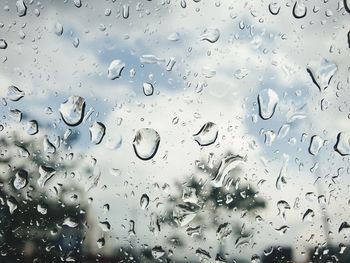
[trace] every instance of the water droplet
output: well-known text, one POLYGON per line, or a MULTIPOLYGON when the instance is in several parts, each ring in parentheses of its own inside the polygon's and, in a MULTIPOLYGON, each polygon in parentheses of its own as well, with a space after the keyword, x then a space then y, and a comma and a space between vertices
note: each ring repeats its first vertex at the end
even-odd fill
POLYGON ((103 246, 104 248, 105 243, 105 239, 102 237, 103 238, 99 238, 97 241, 97 245, 100 250, 103 246))
POLYGON ((125 65, 121 60, 113 60, 110 64, 109 68, 108 69, 108 77, 110 80, 114 80, 120 77, 121 75, 122 70, 124 69, 125 65))
POLYGON ((219 226, 216 232, 216 236, 218 240, 222 240, 227 237, 232 233, 232 228, 231 224, 226 222, 227 223, 224 223, 220 225, 219 226))
POLYGON ((211 257, 209 252, 203 249, 199 248, 196 251, 196 256, 199 257, 201 262, 203 261, 205 262, 210 261, 211 257))
POLYGON ((344 232, 349 232, 350 228, 350 224, 347 222, 342 222, 338 230, 339 233, 344 232))
POLYGON ((16 2, 17 14, 20 18, 21 17, 26 15, 27 8, 23 0, 19 0, 16 2))
POLYGON ((350 1, 348 0, 343 0, 344 9, 350 14, 350 1))
POLYGON ((200 234, 201 230, 201 226, 198 226, 194 227, 188 227, 186 230, 186 234, 192 237, 197 235, 198 237, 200 234))
POLYGON ((19 169, 15 175, 15 178, 13 182, 13 185, 15 189, 19 190, 24 188, 27 184, 28 172, 22 169, 19 169))
POLYGON ((173 68, 176 62, 176 59, 173 57, 171 57, 168 62, 166 66, 166 70, 168 71, 172 71, 173 68))
POLYGON ((149 96, 153 95, 154 89, 153 85, 150 83, 143 83, 143 91, 144 95, 149 96))
POLYGON ((177 204, 173 210, 173 218, 176 223, 180 226, 184 226, 191 222, 195 217, 200 208, 200 207, 194 204, 188 203, 184 203, 186 204, 177 204))
POLYGON ((151 55, 146 54, 148 55, 142 55, 140 58, 140 62, 143 64, 154 64, 158 63, 156 64, 164 63, 165 61, 165 59, 159 58, 157 56, 153 55, 149 54, 151 55))
POLYGON ((236 70, 234 73, 235 78, 237 79, 241 79, 245 78, 248 74, 249 71, 247 70, 249 69, 243 68, 236 70))
POLYGON ((337 140, 335 146, 334 145, 334 150, 338 152, 341 156, 350 155, 350 132, 340 132, 337 136, 337 140))
POLYGON ((160 143, 160 137, 158 133, 158 132, 151 128, 143 128, 139 130, 136 133, 133 143, 133 147, 136 155, 142 160, 148 160, 152 158, 153 158, 157 151, 160 143))
POLYGON ((152 248, 151 252, 154 259, 159 259, 165 255, 165 251, 163 250, 161 246, 156 246, 152 248))
POLYGON ((133 220, 129 220, 129 226, 128 235, 130 236, 134 236, 136 235, 135 228, 135 222, 133 220))
POLYGON ((199 131, 199 132, 193 135, 193 139, 201 146, 207 146, 212 144, 215 143, 216 140, 218 136, 218 128, 216 124, 212 122, 208 122, 204 124, 199 131))
POLYGON ((17 201, 14 197, 10 196, 9 199, 8 197, 6 203, 9 208, 10 215, 11 214, 13 214, 15 210, 16 210, 18 206, 18 202, 17 201))
POLYGON ((38 204, 37 206, 37 210, 39 213, 44 215, 47 214, 47 206, 42 204, 38 204))
POLYGON ((17 101, 24 97, 25 93, 16 87, 14 86, 10 86, 8 87, 7 98, 12 101, 17 101))
POLYGON ((105 129, 106 131, 105 125, 100 122, 94 122, 92 126, 89 128, 90 132, 90 138, 91 142, 95 144, 99 144, 102 140, 105 134, 105 129))
POLYGON ((4 39, 0 39, 0 49, 6 49, 7 47, 7 43, 4 39))
POLYGON ((215 76, 216 75, 216 71, 210 67, 205 66, 203 67, 202 67, 201 71, 203 76, 207 78, 211 78, 215 76))
POLYGON ((307 71, 311 77, 313 82, 318 88, 321 91, 327 88, 333 76, 337 70, 337 65, 334 63, 324 58, 319 62, 312 62, 308 64, 307 71))
POLYGON ((59 110, 62 118, 65 123, 70 126, 74 126, 79 125, 82 121, 84 113, 85 107, 85 101, 82 97, 78 96, 70 96, 67 101, 61 104, 60 108, 59 110))
POLYGON ((269 10, 272 15, 277 15, 279 13, 280 9, 280 5, 276 2, 273 2, 269 4, 269 10))
POLYGON ((81 0, 74 0, 74 5, 78 8, 79 8, 83 5, 82 4, 81 0))
POLYGON ((196 193, 196 189, 191 187, 185 187, 183 188, 182 199, 183 201, 189 203, 197 204, 198 202, 198 198, 196 193))
POLYGON ((312 222, 315 215, 314 211, 310 209, 307 209, 307 210, 304 214, 302 218, 303 221, 306 222, 312 222))
POLYGON ((286 185, 287 183, 286 179, 285 177, 287 169, 287 168, 289 161, 289 155, 285 154, 283 154, 283 161, 282 166, 280 170, 279 175, 276 181, 276 187, 278 190, 282 190, 285 183, 286 185))
POLYGON ((148 207, 149 203, 149 201, 150 201, 148 196, 147 194, 143 194, 140 199, 140 205, 142 209, 146 209, 148 207))
POLYGON ((302 4, 300 0, 296 1, 293 7, 293 9, 292 13, 295 18, 300 19, 306 16, 307 12, 307 8, 303 3, 302 4))
POLYGON ((211 27, 207 28, 206 28, 200 36, 200 39, 203 40, 209 41, 210 43, 214 43, 218 40, 220 36, 220 32, 219 29, 211 27))
POLYGON ((66 226, 71 228, 75 228, 79 225, 78 224, 73 218, 69 217, 68 217, 66 218, 65 218, 62 224, 64 226, 66 226))
POLYGON ((99 226, 102 230, 102 231, 106 232, 110 230, 111 228, 111 226, 109 222, 107 221, 101 221, 100 223, 99 221, 99 226))
POLYGON ((9 115, 11 119, 17 122, 21 122, 22 118, 22 113, 21 111, 17 109, 13 109, 12 111, 11 109, 9 115))
POLYGON ((31 120, 27 122, 26 132, 30 135, 36 135, 34 134, 38 133, 38 124, 36 120, 31 120))
POLYGON ((45 152, 49 154, 52 154, 56 152, 56 148, 50 141, 46 135, 43 140, 43 147, 45 152))
POLYGON ((37 182, 40 187, 44 187, 48 180, 52 178, 52 176, 56 173, 55 169, 46 166, 40 165, 39 168, 39 172, 40 176, 37 182))
POLYGON ((277 94, 274 90, 270 89, 265 89, 261 91, 260 92, 258 96, 259 112, 260 117, 264 120, 267 120, 271 118, 275 112, 275 110, 279 100, 279 98, 277 94))
POLYGON ((16 146, 18 150, 19 157, 26 158, 28 158, 30 155, 29 151, 25 148, 26 147, 16 145, 16 146))
POLYGON ((123 5, 123 9, 122 14, 123 12, 123 18, 126 19, 129 17, 129 6, 130 5, 127 4, 123 5))
POLYGON ((54 31, 57 36, 61 36, 63 33, 63 25, 61 24, 62 23, 56 22, 54 29, 54 31))
POLYGON ((182 8, 186 8, 187 5, 185 0, 181 0, 180 4, 182 8))
POLYGON ((150 221, 149 228, 151 232, 152 232, 154 236, 158 236, 158 235, 160 231, 160 226, 157 214, 156 215, 153 211, 150 216, 150 221))
POLYGON ((176 41, 180 40, 180 34, 177 32, 173 32, 175 33, 170 34, 167 39, 170 41, 176 41))
POLYGON ((79 46, 80 42, 79 38, 75 37, 73 41, 73 46, 76 48, 79 46))
POLYGON ((309 153, 313 155, 317 155, 324 143, 324 141, 320 136, 316 135, 315 135, 311 137, 309 148, 309 153))
POLYGON ((228 184, 232 181, 230 176, 228 176, 232 170, 238 167, 239 165, 244 164, 245 160, 246 159, 238 155, 234 155, 230 154, 222 159, 217 173, 213 179, 212 178, 212 183, 214 187, 221 187, 228 184))
POLYGON ((260 263, 261 262, 260 258, 261 257, 257 255, 253 255, 251 258, 251 263, 260 263))

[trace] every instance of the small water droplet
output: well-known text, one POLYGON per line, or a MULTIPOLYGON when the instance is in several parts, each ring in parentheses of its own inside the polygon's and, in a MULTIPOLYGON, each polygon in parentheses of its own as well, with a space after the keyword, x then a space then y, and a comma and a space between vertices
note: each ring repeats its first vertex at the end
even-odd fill
POLYGON ((82 4, 81 0, 74 0, 74 5, 78 8, 79 8, 83 5, 82 4))
POLYGON ((304 213, 302 220, 305 222, 312 222, 315 215, 314 211, 310 209, 306 209, 308 210, 304 213))
POLYGON ((125 18, 126 20, 129 16, 129 5, 128 4, 124 4, 123 7, 123 11, 122 12, 124 20, 125 18))
POLYGON ((293 7, 293 9, 292 13, 295 18, 300 19, 306 16, 307 12, 307 8, 302 2, 298 0, 299 1, 296 1, 293 7))
POLYGON ((56 22, 54 29, 54 31, 57 36, 61 36, 63 33, 63 25, 61 24, 62 23, 56 22))
POLYGON ((6 49, 8 45, 7 46, 7 42, 3 39, 0 39, 0 49, 6 49))
POLYGON ((280 9, 280 5, 276 2, 273 2, 269 4, 269 10, 272 15, 277 15, 279 13, 280 9))
POLYGON ((135 154, 142 160, 148 160, 152 158, 153 158, 157 151, 160 143, 160 137, 158 133, 158 132, 151 128, 143 128, 137 131, 133 142, 133 146, 135 154))
POLYGON ((38 124, 36 120, 31 120, 27 122, 26 132, 30 135, 34 135, 38 133, 38 124))

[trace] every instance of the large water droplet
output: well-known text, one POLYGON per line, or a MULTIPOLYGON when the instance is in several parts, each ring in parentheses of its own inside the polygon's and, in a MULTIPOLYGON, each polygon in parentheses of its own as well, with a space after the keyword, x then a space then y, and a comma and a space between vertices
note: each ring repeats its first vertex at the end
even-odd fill
POLYGON ((20 18, 21 17, 26 15, 27 8, 23 0, 19 0, 16 2, 17 14, 20 18))
POLYGON ((212 122, 208 122, 202 126, 198 133, 197 133, 193 135, 193 139, 201 146, 207 146, 213 144, 216 140, 218 136, 218 128, 216 124, 212 122))
POLYGON ((200 207, 194 204, 186 203, 184 204, 180 204, 176 205, 173 211, 173 217, 175 222, 180 226, 184 226, 186 225, 193 220, 199 210, 200 207))
POLYGON ((334 63, 324 58, 319 62, 314 61, 308 64, 307 71, 310 75, 314 83, 318 88, 321 91, 327 88, 333 76, 337 70, 337 65, 334 63))
POLYGON ((343 0, 344 8, 350 15, 350 0, 343 0))
POLYGON ((89 128, 90 132, 90 138, 91 142, 95 144, 99 144, 102 140, 105 134, 105 129, 106 131, 105 125, 100 122, 94 122, 92 126, 89 128))
POLYGON ((307 12, 307 8, 303 3, 298 0, 299 1, 296 1, 293 7, 293 9, 292 13, 295 18, 300 19, 306 16, 307 12))
POLYGON ((272 15, 277 15, 279 13, 280 9, 280 5, 276 2, 273 2, 269 4, 269 10, 272 15))
POLYGON ((110 64, 108 70, 108 77, 111 81, 112 80, 119 78, 121 75, 122 70, 124 69, 125 65, 121 60, 113 60, 110 64))
POLYGON ((319 151, 323 145, 324 144, 324 140, 319 136, 317 135, 315 135, 311 137, 309 148, 309 153, 313 155, 317 155, 319 151))
POLYGON ((63 33, 63 25, 61 24, 62 23, 56 22, 54 29, 54 31, 57 36, 61 36, 63 33))
POLYGON ((345 222, 342 222, 338 230, 339 233, 344 232, 346 231, 347 233, 350 229, 350 225, 349 223, 344 221, 345 222))
POLYGON ((335 146, 334 145, 334 150, 338 152, 341 156, 350 155, 350 132, 340 132, 337 136, 337 140, 335 146))
POLYGON ((275 110, 279 100, 279 98, 277 94, 274 90, 270 89, 265 89, 259 92, 258 98, 259 110, 259 114, 262 119, 267 120, 271 118, 275 112, 275 110))
POLYGON ((148 160, 152 158, 156 153, 158 149, 160 141, 160 137, 158 133, 158 132, 151 128, 143 128, 139 130, 138 130, 135 136, 133 143, 133 147, 136 155, 142 160, 148 160))
POLYGON ((140 205, 142 209, 146 209, 148 207, 149 203, 149 201, 150 201, 148 196, 147 194, 143 194, 140 199, 140 205))
POLYGON ((48 180, 52 178, 52 176, 56 173, 55 169, 46 166, 40 165, 39 168, 39 172, 40 176, 37 182, 40 187, 44 187, 48 180))
POLYGON ((238 155, 234 155, 230 154, 222 159, 217 173, 213 179, 212 178, 212 183, 214 187, 221 187, 224 185, 226 185, 232 181, 228 175, 229 175, 231 171, 235 169, 237 167, 245 162, 244 158, 238 155))
POLYGON ((59 111, 60 111, 63 120, 67 125, 71 126, 75 126, 81 123, 83 118, 85 107, 85 101, 82 97, 78 96, 70 96, 67 101, 61 104, 59 111))
POLYGON ((144 95, 149 96, 153 95, 154 89, 153 85, 150 83, 143 83, 143 91, 144 95))
POLYGON ((7 43, 4 39, 0 39, 0 49, 6 49, 7 47, 7 43))
POLYGON ((220 35, 220 33, 219 29, 211 27, 207 28, 206 28, 200 36, 200 39, 203 40, 209 41, 210 43, 214 43, 219 39, 220 35))
POLYGON ((36 135, 34 134, 38 133, 38 124, 36 120, 32 120, 28 121, 26 129, 26 132, 30 135, 36 135))
POLYGON ((15 86, 10 86, 8 87, 7 98, 10 99, 12 101, 17 101, 21 99, 23 96, 24 98, 25 93, 19 89, 15 86))
POLYGON ((27 184, 28 172, 22 169, 21 169, 16 172, 13 184, 15 188, 15 189, 19 190, 24 188, 27 184))

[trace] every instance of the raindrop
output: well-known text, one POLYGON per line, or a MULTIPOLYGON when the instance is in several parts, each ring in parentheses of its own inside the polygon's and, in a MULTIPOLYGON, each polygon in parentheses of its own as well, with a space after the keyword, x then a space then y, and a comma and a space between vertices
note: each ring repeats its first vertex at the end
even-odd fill
POLYGON ((153 213, 151 213, 150 218, 149 230, 155 235, 153 236, 158 236, 158 235, 160 231, 160 226, 157 214, 156 215, 153 211, 153 213))
POLYGON ((177 32, 173 32, 175 33, 170 34, 167 39, 170 41, 175 41, 173 42, 180 40, 180 34, 177 32))
POLYGON ((148 196, 147 194, 143 194, 140 199, 140 205, 142 209, 146 209, 148 207, 149 203, 149 201, 150 201, 148 196))
POLYGON ((7 98, 12 101, 17 101, 24 97, 25 93, 19 89, 15 86, 10 86, 8 87, 7 98))
POLYGON ((68 217, 66 218, 65 218, 62 224, 64 226, 66 226, 71 228, 75 228, 79 225, 78 224, 73 218, 69 217, 68 217))
POLYGON ((39 213, 44 215, 47 214, 47 206, 45 205, 38 204, 37 206, 37 210, 39 213))
POLYGON ((13 185, 15 189, 19 190, 24 188, 27 184, 28 172, 22 169, 19 169, 15 175, 15 178, 13 182, 13 185))
POLYGON ((49 154, 52 154, 56 152, 56 148, 49 140, 47 136, 45 136, 45 138, 43 140, 43 147, 45 152, 49 154))
POLYGON ((227 177, 231 172, 233 170, 246 161, 245 158, 242 157, 238 155, 234 155, 230 154, 222 159, 217 173, 213 179, 212 178, 212 183, 214 187, 221 187, 229 182, 232 182, 231 177, 227 177))
POLYGON ((314 211, 310 209, 308 209, 304 214, 302 218, 303 221, 306 222, 312 222, 315 215, 314 211))
POLYGON ((160 58, 154 55, 142 55, 140 58, 140 62, 143 64, 154 64, 159 63, 157 64, 165 62, 165 59, 160 58))
POLYGON ((264 120, 267 120, 271 118, 275 112, 276 107, 279 100, 279 98, 277 94, 274 90, 270 89, 265 89, 261 91, 260 92, 258 96, 259 112, 260 117, 264 120))
POLYGON ((56 22, 54 29, 54 31, 57 36, 61 36, 63 33, 63 25, 61 24, 62 23, 56 22))
POLYGON ((160 259, 161 257, 165 255, 165 251, 163 250, 161 246, 156 246, 152 248, 151 252, 154 259, 160 259))
POLYGON ((101 221, 100 223, 99 221, 99 226, 102 230, 102 231, 106 232, 110 230, 111 228, 111 226, 109 222, 107 221, 101 221))
POLYGON ((154 89, 153 85, 150 83, 143 83, 143 92, 145 96, 149 96, 153 95, 154 89))
POLYGON ((44 187, 48 180, 52 178, 52 177, 56 172, 56 170, 50 167, 45 166, 41 165, 39 167, 39 172, 40 176, 37 182, 40 187, 44 187))
POLYGON ((276 2, 273 2, 269 4, 269 10, 272 15, 277 15, 279 13, 280 9, 280 5, 276 2))
POLYGON ((113 60, 110 64, 109 68, 108 69, 108 77, 110 80, 114 80, 120 77, 121 75, 122 70, 124 69, 125 65, 121 60, 113 60))
POLYGON ((203 76, 207 78, 211 78, 215 76, 216 75, 216 71, 213 69, 209 67, 205 66, 203 67, 202 67, 201 71, 203 76))
POLYGON ((97 245, 100 250, 103 246, 104 248, 105 243, 105 239, 102 237, 103 238, 99 238, 97 241, 97 245))
POLYGON ((15 210, 16 210, 18 206, 18 202, 17 201, 14 197, 10 196, 7 200, 6 203, 9 208, 10 215, 11 214, 13 214, 15 210))
POLYGON ((194 204, 188 203, 184 203, 186 204, 177 204, 173 210, 173 218, 176 223, 180 226, 184 226, 191 222, 195 217, 200 208, 200 207, 194 204))
POLYGON ((346 11, 350 14, 350 1, 348 0, 343 0, 344 7, 346 11))
POLYGON ((19 0, 16 2, 17 14, 20 18, 21 17, 26 15, 27 8, 23 0, 19 0))
POLYGON ((337 136, 337 140, 335 146, 334 145, 334 150, 338 152, 341 156, 350 155, 350 132, 340 132, 337 136))
POLYGON ((91 142, 95 144, 99 144, 102 140, 105 134, 105 129, 106 131, 105 125, 100 122, 94 122, 92 126, 89 128, 90 132, 90 138, 91 142))
POLYGON ((21 122, 22 118, 22 112, 20 110, 16 109, 12 110, 11 109, 9 115, 10 117, 10 118, 17 122, 21 122))
POLYGON ((173 57, 171 58, 170 58, 166 66, 166 70, 168 71, 172 71, 173 68, 176 62, 175 58, 173 57))
POLYGON ((201 231, 201 226, 197 226, 195 227, 188 227, 186 230, 186 234, 192 237, 196 235, 199 236, 201 231))
POLYGON ((130 5, 127 4, 123 5, 123 9, 122 14, 123 12, 123 18, 126 19, 129 17, 129 6, 130 5))
POLYGON ((78 8, 79 8, 83 5, 82 4, 81 0, 74 0, 74 5, 78 8))
POLYGON ((79 38, 75 37, 73 41, 73 45, 76 49, 78 47, 80 43, 79 38))
POLYGON ((212 144, 215 143, 216 140, 218 136, 218 128, 216 124, 212 122, 208 122, 204 124, 199 131, 199 132, 193 135, 193 139, 201 146, 207 146, 212 144))
POLYGON ((350 229, 350 224, 347 222, 342 222, 338 230, 339 233, 344 232, 346 231, 347 233, 350 229))
POLYGON ((157 151, 160 143, 160 137, 158 133, 158 132, 151 128, 142 128, 137 131, 133 141, 133 145, 134 151, 138 158, 142 160, 148 160, 152 158, 153 158, 157 151))
POLYGON ((207 28, 206 28, 200 36, 200 39, 203 40, 209 41, 210 43, 214 43, 218 40, 220 36, 220 32, 219 29, 211 27, 207 28))
POLYGON ((7 43, 4 39, 0 39, 0 49, 6 49, 7 47, 7 43))
POLYGON ((324 141, 320 136, 316 135, 314 135, 313 137, 312 135, 310 142, 309 149, 308 149, 310 154, 313 155, 317 155, 324 143, 324 141))
POLYGON ((38 124, 36 120, 31 120, 27 122, 26 132, 30 135, 34 135, 38 133, 38 124))
POLYGON ((260 263, 261 262, 260 258, 261 257, 257 255, 253 255, 251 258, 251 263, 260 263))
POLYGON ((292 13, 295 18, 300 19, 306 16, 307 12, 307 8, 304 4, 299 1, 296 1, 293 7, 293 9, 292 13))
POLYGON ((222 240, 227 237, 232 233, 232 228, 231 224, 226 222, 227 223, 224 223, 220 225, 219 226, 216 232, 216 236, 218 240, 222 240))
POLYGON ((70 96, 67 101, 61 104, 60 108, 59 110, 62 118, 65 123, 70 126, 74 126, 79 125, 82 121, 84 113, 85 107, 85 101, 82 97, 78 96, 70 96))
POLYGON ((199 257, 201 262, 204 261, 210 261, 211 257, 209 252, 203 249, 199 248, 196 251, 196 256, 199 257))
POLYGON ((196 189, 191 187, 184 187, 182 197, 182 199, 184 202, 196 204, 198 203, 198 198, 196 193, 196 189))
POLYGON ((285 154, 283 154, 283 161, 282 166, 280 170, 279 175, 276 181, 276 186, 277 190, 282 190, 284 185, 287 184, 286 178, 285 177, 287 169, 287 168, 289 161, 289 155, 285 154))
POLYGON ((307 71, 311 77, 313 82, 318 88, 321 91, 327 88, 333 76, 337 70, 337 65, 334 63, 324 58, 319 62, 312 62, 308 64, 307 71))

